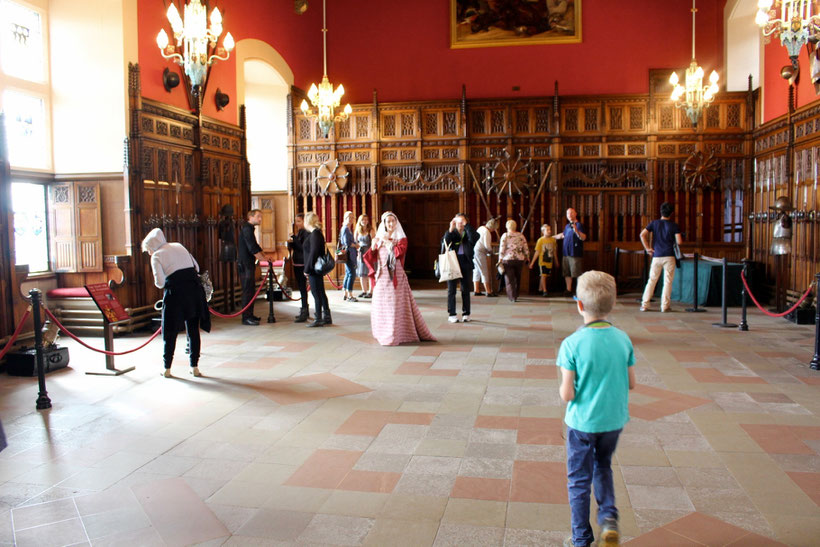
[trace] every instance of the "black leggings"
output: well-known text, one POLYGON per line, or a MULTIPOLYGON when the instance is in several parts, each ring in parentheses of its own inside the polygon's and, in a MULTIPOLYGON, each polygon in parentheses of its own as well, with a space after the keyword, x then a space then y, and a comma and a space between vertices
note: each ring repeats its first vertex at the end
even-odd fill
MULTIPOLYGON (((238 262, 237 265, 242 291, 242 310, 251 302, 256 291, 255 278, 255 266, 249 266, 238 262)), ((254 317, 254 305, 250 305, 246 311, 242 315, 242 319, 249 319, 254 317)))
POLYGON ((294 274, 298 288, 301 298, 300 303, 302 308, 309 308, 308 298, 307 283, 307 279, 304 274, 304 266, 294 266, 294 274))
MULTIPOLYGON (((185 324, 190 352, 190 365, 193 367, 198 366, 201 347, 201 341, 199 327, 199 317, 185 320, 185 324)), ((164 362, 166 370, 170 368, 172 363, 175 350, 177 335, 179 333, 163 329, 162 333, 164 344, 164 362)))
POLYGON ((314 298, 315 308, 314 316, 317 320, 323 318, 323 315, 330 316, 329 303, 324 287, 323 276, 316 274, 309 274, 310 288, 314 298))

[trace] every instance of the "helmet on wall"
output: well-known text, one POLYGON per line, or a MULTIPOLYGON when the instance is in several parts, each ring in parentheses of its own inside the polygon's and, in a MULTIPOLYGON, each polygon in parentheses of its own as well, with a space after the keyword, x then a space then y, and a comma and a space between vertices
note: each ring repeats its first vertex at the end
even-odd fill
POLYGON ((769 208, 774 210, 778 212, 789 212, 794 210, 794 207, 792 206, 789 198, 785 196, 779 196, 775 201, 774 205, 769 207, 769 208))

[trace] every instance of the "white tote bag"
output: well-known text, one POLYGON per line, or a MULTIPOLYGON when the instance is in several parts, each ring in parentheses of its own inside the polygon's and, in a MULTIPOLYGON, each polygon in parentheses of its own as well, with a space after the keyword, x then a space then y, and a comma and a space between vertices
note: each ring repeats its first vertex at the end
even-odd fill
POLYGON ((439 255, 438 262, 440 273, 440 277, 439 281, 442 282, 461 278, 462 274, 456 253, 455 251, 450 249, 449 243, 445 248, 445 252, 439 255))

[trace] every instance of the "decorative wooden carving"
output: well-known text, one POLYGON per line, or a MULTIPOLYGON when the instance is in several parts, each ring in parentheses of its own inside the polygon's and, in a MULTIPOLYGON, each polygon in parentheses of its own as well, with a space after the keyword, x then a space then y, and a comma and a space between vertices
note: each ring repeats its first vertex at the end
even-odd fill
POLYGON ((684 165, 683 170, 688 190, 693 191, 712 190, 717 189, 720 178, 720 170, 719 163, 713 152, 707 157, 699 151, 689 156, 684 165))
POLYGON ((349 174, 346 167, 337 160, 334 160, 334 164, 332 168, 326 163, 321 164, 317 172, 316 180, 324 193, 338 193, 343 192, 347 184, 349 174))

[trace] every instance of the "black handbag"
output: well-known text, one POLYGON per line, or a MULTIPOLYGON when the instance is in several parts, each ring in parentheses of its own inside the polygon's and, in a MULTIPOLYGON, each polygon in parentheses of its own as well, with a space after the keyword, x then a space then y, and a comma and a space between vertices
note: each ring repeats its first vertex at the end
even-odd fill
POLYGON ((679 269, 681 268, 681 260, 683 259, 683 255, 679 246, 676 241, 674 244, 673 242, 673 250, 676 264, 676 268, 679 269))
POLYGON ((336 262, 334 255, 330 250, 326 250, 325 254, 317 258, 314 266, 314 270, 317 274, 321 275, 325 275, 331 272, 335 268, 336 262))

